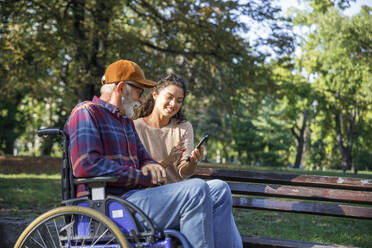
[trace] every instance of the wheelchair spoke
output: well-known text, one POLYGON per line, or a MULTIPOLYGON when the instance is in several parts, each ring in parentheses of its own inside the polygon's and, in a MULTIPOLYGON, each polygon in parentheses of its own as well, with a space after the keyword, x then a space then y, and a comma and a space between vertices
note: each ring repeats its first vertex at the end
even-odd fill
POLYGON ((53 246, 56 248, 56 246, 54 240, 52 236, 49 228, 47 224, 45 224, 46 228, 48 232, 49 236, 53 243, 53 246))
POLYGON ((62 245, 60 237, 57 226, 55 219, 53 219, 54 224, 56 233, 57 235, 60 247, 62 247, 62 245))
POLYGON ((106 229, 97 239, 91 246, 92 247, 94 247, 95 244, 109 231, 106 227, 106 229))
POLYGON ((71 217, 71 222, 70 222, 67 224, 65 219, 66 217, 63 218, 63 222, 65 223, 63 227, 58 231, 57 235, 61 235, 60 234, 65 231, 66 232, 66 236, 69 243, 70 243, 71 239, 70 241, 70 237, 72 234, 73 230, 73 226, 75 223, 73 220, 73 216, 68 215, 71 217))
POLYGON ((115 237, 114 237, 110 239, 104 246, 108 245, 115 240, 115 237))
POLYGON ((41 235, 38 229, 37 231, 42 242, 44 246, 42 247, 47 247, 44 241, 44 240, 41 235))
POLYGON ((96 229, 95 233, 93 237, 93 241, 97 235, 101 225, 101 223, 99 223, 97 230, 96 229))
POLYGON ((32 237, 30 238, 41 247, 44 248, 44 246, 37 241, 37 240, 32 237))

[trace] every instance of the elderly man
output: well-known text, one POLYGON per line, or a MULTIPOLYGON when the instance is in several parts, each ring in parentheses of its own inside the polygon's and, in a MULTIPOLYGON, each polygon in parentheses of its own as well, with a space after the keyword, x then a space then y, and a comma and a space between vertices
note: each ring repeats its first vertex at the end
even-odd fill
MULTIPOLYGON (((92 101, 86 101, 79 104, 74 108, 65 126, 65 131, 70 137, 70 155, 75 177, 112 176, 120 177, 118 182, 108 184, 107 193, 123 198, 135 204, 147 214, 158 227, 165 229, 179 229, 186 237, 194 247, 215 247, 214 230, 220 227, 213 225, 213 213, 218 210, 218 206, 214 206, 208 186, 202 179, 192 179, 177 183, 164 185, 166 178, 165 170, 148 155, 137 134, 132 120, 126 116, 137 102, 142 102, 141 96, 144 87, 154 87, 155 83, 146 79, 142 70, 136 63, 126 60, 119 60, 110 65, 106 70, 100 97, 94 97, 92 101)), ((77 198, 89 194, 85 185, 78 185, 77 198)), ((224 201, 231 201, 231 196, 224 201)))

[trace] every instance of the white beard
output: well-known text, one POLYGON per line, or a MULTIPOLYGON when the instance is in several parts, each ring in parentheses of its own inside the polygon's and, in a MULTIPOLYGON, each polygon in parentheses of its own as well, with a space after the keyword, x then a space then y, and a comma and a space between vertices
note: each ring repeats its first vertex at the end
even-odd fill
POLYGON ((135 107, 137 107, 141 105, 141 103, 137 101, 132 101, 124 97, 122 97, 122 101, 124 108, 125 114, 128 118, 132 118, 135 112, 135 107))

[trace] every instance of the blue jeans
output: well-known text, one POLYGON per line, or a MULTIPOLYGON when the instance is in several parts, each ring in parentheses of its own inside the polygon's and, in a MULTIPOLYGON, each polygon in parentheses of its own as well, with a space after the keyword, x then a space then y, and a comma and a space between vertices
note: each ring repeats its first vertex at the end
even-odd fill
POLYGON ((213 215, 214 237, 215 237, 214 244, 216 248, 219 247, 224 248, 222 247, 242 248, 242 242, 241 237, 235 223, 234 218, 232 214, 232 199, 231 192, 230 188, 227 183, 221 180, 213 180, 207 181, 209 188, 213 204, 213 215))
POLYGON ((212 180, 207 182, 197 178, 143 190, 130 191, 128 195, 127 200, 133 203, 145 212, 155 224, 157 226, 163 229, 177 229, 181 231, 194 247, 198 248, 207 247, 224 247, 242 247, 241 239, 232 215, 232 201, 230 189, 226 183, 220 180, 212 180))

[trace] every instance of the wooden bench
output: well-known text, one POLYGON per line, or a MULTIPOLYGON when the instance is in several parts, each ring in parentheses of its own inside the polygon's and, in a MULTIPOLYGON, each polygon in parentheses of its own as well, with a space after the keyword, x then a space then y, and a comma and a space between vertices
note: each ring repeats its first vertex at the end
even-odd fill
MULTIPOLYGON (((320 176, 278 173, 258 172, 209 168, 198 168, 194 177, 206 179, 221 179, 228 182, 233 194, 233 208, 265 210, 307 214, 354 218, 361 219, 368 219, 372 220, 372 180, 342 177, 320 176)), ((259 237, 242 236, 244 247, 351 247, 347 246, 335 245, 289 240, 259 237)))

